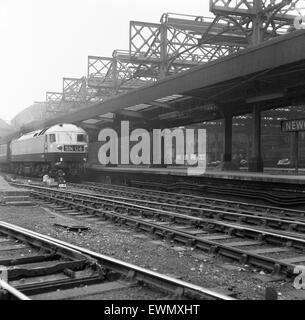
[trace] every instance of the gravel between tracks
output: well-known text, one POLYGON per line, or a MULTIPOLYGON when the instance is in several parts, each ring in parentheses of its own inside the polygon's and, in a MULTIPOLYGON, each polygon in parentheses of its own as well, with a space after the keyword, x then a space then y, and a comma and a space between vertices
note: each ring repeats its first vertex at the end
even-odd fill
POLYGON ((125 226, 119 226, 108 222, 97 225, 96 222, 89 222, 76 218, 74 219, 39 206, 31 207, 10 207, 0 206, 0 220, 21 226, 52 237, 107 255, 165 274, 208 288, 219 289, 234 293, 238 299, 264 299, 265 287, 274 287, 280 294, 278 299, 305 299, 305 291, 293 289, 293 280, 282 280, 270 283, 270 278, 260 274, 260 270, 240 266, 239 264, 227 259, 211 257, 203 252, 174 243, 158 239, 125 226), (53 225, 55 224, 70 223, 88 226, 91 230, 80 232, 73 232, 53 225))

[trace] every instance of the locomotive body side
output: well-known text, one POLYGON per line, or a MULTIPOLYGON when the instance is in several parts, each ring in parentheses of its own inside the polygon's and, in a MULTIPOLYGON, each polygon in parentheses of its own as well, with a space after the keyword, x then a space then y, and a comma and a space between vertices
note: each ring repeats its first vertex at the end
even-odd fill
POLYGON ((8 154, 7 150, 8 146, 7 144, 1 144, 0 147, 0 161, 1 165, 3 163, 7 163, 8 161, 8 154))
POLYGON ((0 170, 7 171, 5 172, 9 171, 10 167, 10 142, 5 143, 1 144, 0 145, 0 170))
POLYGON ((86 132, 82 129, 72 124, 60 124, 54 126, 26 134, 17 139, 12 141, 10 146, 11 160, 10 168, 14 173, 23 174, 29 174, 37 176, 42 176, 52 171, 62 169, 69 176, 78 176, 82 174, 84 170, 84 163, 87 159, 87 152, 88 140, 86 132))
POLYGON ((45 162, 44 155, 45 137, 36 135, 38 133, 34 133, 36 134, 27 135, 20 138, 11 142, 11 163, 26 162, 45 162))

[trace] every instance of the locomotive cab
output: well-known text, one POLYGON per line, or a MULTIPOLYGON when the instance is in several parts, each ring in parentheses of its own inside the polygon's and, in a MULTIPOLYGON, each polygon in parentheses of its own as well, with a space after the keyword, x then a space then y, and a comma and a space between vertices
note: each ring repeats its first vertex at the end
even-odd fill
MULTIPOLYGON (((79 176, 83 173, 84 168, 84 164, 87 158, 88 146, 88 137, 85 131, 82 129, 73 125, 65 124, 60 124, 45 131, 45 153, 47 160, 52 163, 55 168, 64 172, 66 177, 73 178, 79 176)), ((61 180, 63 179, 63 175, 61 175, 61 180)))

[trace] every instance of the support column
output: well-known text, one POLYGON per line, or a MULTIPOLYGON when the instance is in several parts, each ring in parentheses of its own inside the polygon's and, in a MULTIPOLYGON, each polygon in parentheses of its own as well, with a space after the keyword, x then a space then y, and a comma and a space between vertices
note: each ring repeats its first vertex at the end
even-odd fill
POLYGON ((289 159, 291 162, 291 166, 295 166, 295 160, 294 156, 295 158, 294 145, 295 137, 293 132, 291 133, 290 133, 288 138, 289 148, 289 159))
POLYGON ((222 167, 221 165, 222 170, 237 170, 239 169, 237 165, 232 162, 232 115, 226 115, 224 119, 224 150, 222 162, 222 167))
POLYGON ((232 160, 232 116, 227 116, 224 120, 224 150, 223 161, 226 162, 231 162, 232 160))
POLYGON ((261 111, 259 106, 254 104, 253 108, 252 127, 252 143, 251 158, 249 162, 249 171, 254 172, 263 172, 264 167, 263 162, 263 160, 261 154, 261 111))
POLYGON ((88 146, 88 154, 86 162, 87 167, 85 167, 84 172, 84 174, 88 177, 94 180, 97 176, 92 169, 90 169, 91 165, 100 165, 100 163, 98 159, 98 152, 100 144, 98 141, 98 137, 99 131, 98 129, 90 129, 86 127, 83 127, 84 130, 86 130, 89 139, 88 146))
POLYGON ((91 129, 87 129, 85 126, 84 130, 85 130, 87 134, 89 139, 89 143, 96 142, 98 141, 98 138, 99 130, 95 129, 96 130, 91 129))
POLYGON ((167 41, 168 43, 167 36, 167 25, 164 23, 162 23, 160 27, 160 41, 161 39, 160 49, 161 61, 159 78, 162 79, 166 77, 167 75, 168 70, 167 69, 168 60, 167 47, 167 41))
POLYGON ((220 142, 219 142, 221 138, 219 137, 220 135, 218 131, 216 131, 215 136, 215 151, 214 158, 216 162, 219 158, 220 160, 219 153, 221 153, 221 151, 219 145, 220 142))
POLYGON ((113 86, 114 92, 115 90, 116 94, 119 88, 118 74, 117 59, 116 57, 113 57, 112 70, 112 74, 113 86))
POLYGON ((253 19, 253 27, 252 40, 252 46, 255 46, 260 44, 263 40, 263 20, 264 16, 261 14, 263 10, 263 5, 262 0, 254 0, 253 5, 253 10, 255 14, 254 18, 253 19))
POLYGON ((295 174, 298 175, 299 171, 299 132, 294 132, 293 135, 293 141, 294 157, 293 155, 294 160, 293 162, 295 169, 295 174))

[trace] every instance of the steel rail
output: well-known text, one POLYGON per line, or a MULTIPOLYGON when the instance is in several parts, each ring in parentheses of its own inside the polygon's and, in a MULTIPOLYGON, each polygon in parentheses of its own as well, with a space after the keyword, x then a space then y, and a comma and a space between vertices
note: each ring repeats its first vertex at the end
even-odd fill
POLYGON ((262 189, 244 189, 238 188, 234 186, 225 186, 221 185, 217 182, 212 184, 207 184, 203 185, 194 183, 193 184, 184 182, 175 182, 171 184, 167 184, 152 182, 148 183, 148 182, 139 181, 135 180, 135 181, 130 182, 141 187, 146 186, 152 187, 160 189, 166 189, 166 191, 176 188, 183 188, 187 190, 197 190, 199 189, 211 192, 218 193, 222 193, 226 192, 227 195, 238 196, 240 195, 249 198, 257 198, 271 202, 275 203, 279 203, 285 205, 291 205, 304 204, 305 200, 304 194, 299 195, 295 196, 289 196, 281 194, 273 194, 268 191, 262 191, 262 189))
MULTIPOLYGON (((68 205, 76 207, 84 211, 88 211, 92 214, 95 213, 100 214, 104 217, 114 219, 128 224, 129 222, 133 225, 146 231, 155 233, 161 236, 168 236, 172 239, 208 251, 221 254, 225 256, 240 260, 244 263, 249 263, 253 265, 258 266, 277 273, 283 273, 289 276, 293 274, 293 271, 296 265, 257 254, 251 252, 246 250, 242 250, 222 244, 218 242, 208 240, 203 237, 198 237, 191 234, 163 226, 161 226, 151 221, 146 221, 115 212, 101 210, 94 207, 89 207, 82 204, 78 204, 74 201, 68 201, 64 199, 54 198, 50 194, 50 189, 46 194, 38 192, 40 197, 55 201, 59 201, 68 205)), ((300 239, 279 234, 248 228, 253 237, 259 239, 262 241, 267 239, 271 242, 282 245, 284 240, 286 245, 304 248, 305 241, 300 239)), ((232 231, 237 230, 239 236, 245 237, 245 228, 238 226, 227 224, 227 231, 232 233, 232 231)), ((57 191, 59 194, 63 195, 63 192, 57 191)), ((222 227, 220 232, 224 232, 222 227)))
POLYGON ((1 279, 0 280, 0 292, 1 290, 2 289, 6 291, 11 295, 19 300, 24 300, 22 301, 28 300, 32 300, 27 296, 25 295, 21 292, 15 288, 13 287, 5 281, 1 279))
MULTIPOLYGON (((0 222, 0 232, 19 240, 22 242, 25 242, 30 244, 36 247, 42 248, 46 250, 53 251, 54 248, 52 243, 44 241, 44 239, 40 237, 36 237, 34 238, 30 236, 29 237, 27 233, 20 234, 16 233, 14 229, 9 229, 4 227, 5 229, 3 230, 4 223, 0 222)), ((60 253, 63 257, 67 257, 80 260, 83 259, 88 259, 88 257, 86 257, 73 250, 67 250, 67 247, 62 246, 60 245, 56 245, 56 253, 60 253)))
MULTIPOLYGON (((90 197, 94 197, 95 199, 104 200, 114 199, 118 203, 122 203, 132 205, 135 203, 140 205, 143 203, 157 206, 159 209, 163 207, 168 208, 172 208, 176 210, 184 210, 189 213, 189 215, 193 214, 206 215, 209 217, 213 214, 215 214, 217 219, 222 220, 227 220, 232 221, 232 216, 236 221, 247 223, 247 219, 251 219, 250 223, 262 221, 261 225, 265 226, 269 223, 275 223, 282 226, 281 227, 285 226, 290 232, 293 229, 297 229, 297 227, 305 227, 305 221, 303 218, 301 221, 291 220, 283 218, 276 218, 265 216, 260 215, 256 213, 247 214, 241 213, 237 213, 230 211, 219 210, 211 209, 207 209, 199 207, 195 207, 185 206, 174 204, 150 201, 146 200, 126 198, 114 196, 93 194, 77 191, 74 193, 80 195, 86 195, 90 197)), ((30 186, 34 188, 40 188, 40 186, 30 186)), ((58 191, 65 193, 68 191, 58 191)), ((150 207, 147 209, 156 209, 150 207)), ((74 191, 70 191, 71 195, 74 191)), ((171 211, 166 211, 169 213, 171 211)), ((278 227, 276 224, 276 229, 278 227)), ((21 185, 15 184, 19 186, 21 185)), ((145 206, 142 207, 146 208, 145 206)))
POLYGON ((252 214, 254 212, 250 210, 257 210, 257 212, 264 212, 272 214, 274 213, 290 217, 302 217, 305 222, 305 212, 301 210, 284 208, 274 206, 251 203, 247 203, 239 201, 225 200, 214 198, 198 196, 182 193, 178 193, 168 192, 143 188, 129 187, 118 185, 112 185, 100 183, 86 182, 81 184, 73 183, 68 183, 69 186, 73 186, 79 188, 95 190, 103 189, 109 192, 112 190, 130 194, 130 193, 134 194, 138 197, 143 197, 147 198, 154 197, 164 201, 176 201, 180 203, 185 203, 186 205, 201 206, 216 208, 221 208, 225 207, 226 210, 231 209, 252 214), (194 202, 185 199, 191 199, 197 202, 194 202), (164 193, 164 197, 160 196, 164 193))
MULTIPOLYGON (((248 263, 266 269, 275 273, 276 274, 283 273, 289 276, 292 275, 295 265, 281 262, 277 260, 255 254, 219 243, 214 241, 207 240, 203 238, 197 237, 186 232, 176 230, 165 226, 161 226, 151 221, 145 221, 132 217, 126 217, 128 216, 116 212, 106 211, 94 208, 89 208, 83 205, 79 205, 85 210, 88 209, 101 214, 105 219, 109 218, 117 222, 136 227, 138 229, 164 237, 206 251, 213 254, 219 254, 240 261, 243 265, 248 263)), ((243 236, 244 230, 241 228, 240 231, 243 236)), ((264 233, 262 233, 263 237, 264 233)))
POLYGON ((108 268, 124 274, 129 277, 129 280, 135 279, 138 281, 142 281, 161 287, 169 289, 172 288, 172 291, 180 295, 186 294, 193 296, 200 295, 208 298, 220 300, 237 300, 228 296, 200 286, 188 283, 184 281, 167 276, 129 263, 124 262, 114 258, 71 244, 30 230, 4 222, 0 222, 0 225, 7 228, 31 237, 37 238, 51 244, 66 248, 87 256, 108 268))
POLYGON ((165 200, 173 201, 175 200, 181 202, 188 203, 186 204, 209 205, 205 202, 211 202, 214 207, 218 204, 222 204, 227 207, 231 205, 237 209, 241 210, 242 206, 253 209, 260 209, 259 212, 262 210, 272 213, 273 211, 289 215, 297 216, 297 215, 305 217, 305 212, 300 210, 283 208, 273 206, 269 206, 251 203, 239 202, 241 201, 224 200, 215 198, 205 197, 201 197, 193 195, 182 193, 176 193, 160 191, 130 187, 103 184, 99 185, 93 185, 85 183, 79 184, 74 184, 70 183, 68 184, 85 188, 89 187, 95 189, 101 188, 105 190, 119 190, 122 192, 131 193, 139 195, 144 195, 148 197, 152 196, 153 197, 163 198, 165 200), (193 202, 186 199, 197 201, 198 202, 193 202), (164 197, 161 196, 164 195, 164 197))
MULTIPOLYGON (((63 196, 67 195, 72 196, 81 196, 84 198, 79 200, 83 203, 87 199, 95 204, 97 204, 96 200, 103 202, 113 203, 112 207, 118 210, 118 205, 126 209, 126 205, 139 211, 140 215, 142 215, 148 212, 152 212, 153 217, 161 217, 167 218, 170 216, 175 218, 176 220, 171 222, 177 221, 181 223, 193 225, 197 227, 202 227, 206 225, 213 225, 219 229, 226 228, 227 231, 231 229, 247 231, 251 234, 255 234, 257 236, 262 234, 267 235, 280 239, 281 242, 283 238, 288 240, 286 241, 293 241, 293 244, 300 245, 305 248, 305 240, 278 232, 271 232, 266 229, 253 228, 238 224, 232 224, 221 222, 217 220, 194 217, 180 213, 176 213, 159 209, 142 206, 135 204, 131 204, 127 202, 123 202, 118 200, 110 200, 106 198, 101 197, 97 197, 93 195, 75 192, 68 191, 62 191, 40 187, 34 187, 41 190, 45 190, 57 193, 59 195, 63 196)), ((71 202, 67 202, 71 207, 76 205, 80 207, 83 204, 75 204, 76 199, 72 197, 71 202)), ((83 210, 89 209, 94 210, 97 208, 95 207, 88 208, 86 205, 83 205, 83 210)), ((60 199, 54 196, 53 201, 60 200, 60 199)), ((287 223, 298 224, 292 221, 288 221, 287 223)), ((44 196, 51 197, 50 195, 43 194, 44 196)), ((266 220, 266 218, 264 217, 261 219, 266 220)), ((259 219, 261 217, 256 217, 259 219)))
MULTIPOLYGON (((30 245, 37 249, 43 249, 50 253, 43 256, 37 256, 38 260, 34 255, 31 259, 20 259, 25 261, 19 263, 32 263, 44 261, 48 261, 48 257, 52 256, 52 252, 61 257, 71 259, 65 263, 63 262, 60 268, 54 267, 54 272, 62 270, 61 268, 68 268, 75 265, 79 266, 88 263, 96 265, 96 261, 93 259, 77 251, 53 242, 47 241, 41 237, 37 236, 34 237, 28 233, 24 232, 22 233, 12 227, 8 228, 5 224, 0 222, 0 231, 1 235, 5 235, 18 240, 25 244, 30 245)), ((14 287, 5 281, 3 281, 0 285, 5 291, 7 291, 19 300, 31 300, 28 296, 20 291, 30 291, 27 286, 21 286, 14 287)), ((26 275, 30 277, 35 276, 35 270, 19 268, 18 264, 12 269, 8 269, 8 278, 11 277, 15 278, 21 275, 26 271, 26 275)), ((30 286, 32 289, 39 290, 43 285, 43 283, 30 286)), ((10 261, 14 261, 9 256, 6 260, 4 258, 5 264, 10 261)), ((42 274, 48 275, 47 269, 42 274)), ((77 281, 72 280, 73 284, 77 281)), ((88 284, 88 277, 86 280, 88 284)))
POLYGON ((300 221, 296 220, 291 220, 283 218, 277 218, 269 217, 265 215, 259 215, 254 213, 250 214, 241 213, 237 213, 230 211, 200 208, 201 207, 193 207, 152 201, 130 198, 126 198, 117 196, 109 195, 102 195, 86 193, 81 193, 89 196, 93 196, 97 198, 106 199, 114 199, 125 203, 132 204, 137 204, 139 205, 144 204, 143 207, 149 205, 149 208, 154 208, 168 210, 180 211, 183 210, 189 214, 187 215, 193 216, 193 215, 202 217, 202 215, 210 217, 215 215, 218 220, 222 220, 237 221, 241 223, 247 223, 254 224, 258 222, 259 225, 268 226, 272 228, 284 228, 289 231, 296 230, 299 232, 305 232, 305 220, 300 221))
MULTIPOLYGON (((48 242, 40 237, 33 237, 26 233, 21 233, 12 228, 8 228, 2 224, 0 224, 0 230, 1 236, 5 236, 9 238, 16 239, 21 242, 26 246, 30 246, 37 250, 38 250, 37 255, 26 257, 15 257, 17 260, 4 256, 1 260, 4 265, 11 266, 13 268, 7 267, 8 279, 11 279, 15 283, 14 288, 26 294, 36 292, 41 292, 53 287, 55 288, 69 287, 79 285, 96 283, 103 280, 103 270, 100 268, 95 260, 74 250, 54 243, 48 242), (65 270, 72 270, 85 269, 87 268, 92 269, 93 273, 75 278, 73 276, 65 279, 55 279, 45 282, 24 283, 17 280, 20 276, 26 277, 46 276, 58 273, 62 273, 65 274, 65 270), (41 263, 47 262, 47 264, 37 268, 29 266, 24 268, 22 264, 41 263), (46 251, 46 254, 40 254, 41 250, 46 251), (48 266, 49 261, 51 264, 48 266)), ((9 247, 7 251, 11 250, 9 247)))
MULTIPOLYGON (((95 200, 95 201, 90 201, 96 203, 96 200, 112 202, 117 205, 121 205, 124 209, 127 206, 140 210, 142 215, 144 211, 145 212, 151 211, 157 216, 163 215, 165 218, 169 216, 175 217, 181 219, 183 223, 192 222, 198 227, 203 227, 200 223, 207 224, 212 224, 215 226, 225 227, 228 229, 233 228, 258 234, 268 235, 279 238, 284 238, 294 242, 303 246, 305 245, 305 241, 299 238, 293 237, 280 233, 271 232, 267 230, 262 230, 255 228, 250 228, 245 226, 239 225, 235 225, 221 222, 216 220, 193 217, 183 214, 179 213, 175 213, 168 211, 147 207, 137 205, 115 200, 110 201, 109 199, 87 194, 77 192, 56 190, 48 188, 40 187, 34 186, 36 187, 31 186, 31 188, 39 189, 44 191, 57 193, 59 195, 81 196, 84 197, 81 201, 86 201, 86 198, 95 200)), ((53 199, 54 201, 61 200, 57 197, 53 198, 49 195, 42 193, 43 195, 53 199)), ((97 209, 94 207, 88 208, 85 204, 82 209, 97 209)), ((69 205, 75 205, 75 198, 73 198, 69 205)), ((81 204, 77 204, 78 206, 82 206, 81 204)))
MULTIPOLYGON (((195 227, 202 227, 205 225, 213 225, 220 228, 215 228, 215 230, 223 232, 224 228, 232 233, 232 229, 243 232, 247 231, 250 232, 246 235, 251 235, 251 233, 257 236, 263 235, 264 236, 270 236, 281 240, 286 240, 286 242, 294 241, 291 245, 297 244, 296 246, 300 245, 305 248, 305 240, 294 236, 285 234, 278 232, 271 232, 265 229, 261 229, 248 227, 241 225, 229 223, 226 223, 211 219, 204 219, 190 216, 178 213, 174 213, 167 211, 146 207, 136 206, 138 209, 143 210, 142 217, 146 213, 150 211, 155 211, 153 216, 158 218, 162 217, 167 218, 170 214, 170 216, 178 218, 177 221, 170 220, 172 223, 177 222, 183 223, 191 226, 190 221, 195 223, 192 225, 195 227)), ((89 209, 87 205, 75 204, 79 207, 83 207, 83 209, 99 210, 95 207, 89 207, 89 209)), ((75 198, 70 203, 68 200, 64 199, 68 205, 74 205, 75 198)), ((127 216, 119 213, 122 218, 127 216)), ((60 200, 59 198, 55 197, 54 200, 60 200)), ((130 204, 123 202, 122 204, 130 205, 130 204)), ((107 213, 111 212, 106 210, 105 212, 107 213)), ((120 203, 119 201, 115 203, 120 203)), ((113 214, 113 212, 110 213, 113 214)))

